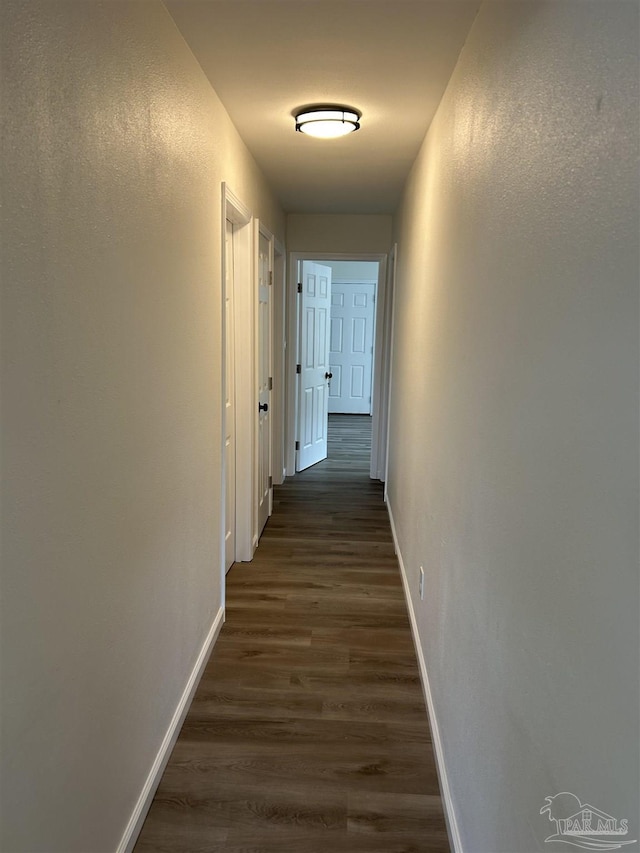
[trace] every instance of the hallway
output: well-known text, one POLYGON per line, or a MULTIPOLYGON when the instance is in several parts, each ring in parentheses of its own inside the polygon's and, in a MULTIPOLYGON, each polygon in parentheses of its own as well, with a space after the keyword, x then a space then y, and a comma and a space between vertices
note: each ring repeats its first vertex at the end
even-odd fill
POLYGON ((640 0, 304 0, 3 1, 0 5, 2 140, 0 620, 0 852, 121 853, 160 851, 418 853, 544 853, 560 817, 547 806, 564 793, 600 811, 624 829, 626 850, 640 840, 640 396, 640 0), (344 296, 299 280, 302 259, 379 263, 373 350, 371 471, 354 429, 335 419, 329 460, 295 477, 296 445, 310 444, 296 414, 300 400, 323 405, 332 364, 317 366, 344 343, 325 303, 344 296), (300 131, 298 117, 315 106, 360 113, 357 132, 324 140, 300 131))
POLYGON ((251 564, 235 564, 227 576, 227 619, 204 674, 135 849, 142 851, 224 851, 228 853, 313 853, 359 851, 444 853, 449 850, 427 720, 402 587, 380 483, 368 479, 371 420, 367 416, 331 415, 328 459, 275 488, 274 511, 251 564))

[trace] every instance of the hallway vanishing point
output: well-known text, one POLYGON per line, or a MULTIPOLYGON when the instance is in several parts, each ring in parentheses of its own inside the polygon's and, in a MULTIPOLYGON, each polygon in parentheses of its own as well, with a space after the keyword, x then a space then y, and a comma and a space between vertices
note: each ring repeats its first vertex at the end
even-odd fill
POLYGON ((399 571, 380 483, 369 478, 370 417, 330 415, 329 458, 275 488, 273 511, 252 563, 234 564, 227 577, 226 620, 190 709, 135 849, 136 853, 151 851, 250 853, 444 853, 449 850, 427 718, 399 571))

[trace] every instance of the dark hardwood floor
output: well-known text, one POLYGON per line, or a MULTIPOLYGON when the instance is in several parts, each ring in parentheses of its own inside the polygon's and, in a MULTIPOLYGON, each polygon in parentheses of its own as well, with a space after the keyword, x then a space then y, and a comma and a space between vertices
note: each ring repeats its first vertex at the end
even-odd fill
POLYGON ((356 853, 445 853, 449 850, 429 731, 402 587, 380 483, 369 480, 370 417, 335 415, 330 417, 329 459, 276 487, 273 511, 252 564, 235 564, 228 575, 226 621, 198 689, 135 849, 136 853, 148 851, 252 853, 356 853))

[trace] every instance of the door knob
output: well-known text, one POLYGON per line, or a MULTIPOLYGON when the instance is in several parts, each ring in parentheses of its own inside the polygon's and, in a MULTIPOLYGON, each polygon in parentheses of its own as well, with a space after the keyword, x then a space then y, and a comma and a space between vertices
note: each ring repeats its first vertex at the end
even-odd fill
POLYGON ((325 379, 331 379, 332 377, 332 372, 326 372, 325 375, 325 379))
POLYGON ((266 402, 265 404, 259 403, 259 412, 262 411, 267 412, 268 410, 268 405, 266 402))

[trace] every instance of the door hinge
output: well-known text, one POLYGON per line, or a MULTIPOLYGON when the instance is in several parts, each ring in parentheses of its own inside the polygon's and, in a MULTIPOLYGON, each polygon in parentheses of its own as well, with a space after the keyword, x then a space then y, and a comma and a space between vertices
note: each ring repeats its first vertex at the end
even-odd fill
POLYGON ((300 450, 300 443, 301 442, 297 441, 295 443, 295 450, 298 451, 300 450))
POLYGON ((268 487, 271 489, 273 486, 273 479, 271 475, 270 475, 268 479, 268 487))
POLYGON ((268 389, 269 391, 273 390, 273 377, 269 377, 268 382, 268 389))
POLYGON ((272 286, 273 284, 273 271, 269 271, 269 285, 272 286))
POLYGON ((297 287, 297 291, 298 293, 302 293, 302 283, 300 282, 298 282, 297 287))
POLYGON ((296 367, 296 374, 301 374, 301 364, 297 364, 296 367))

